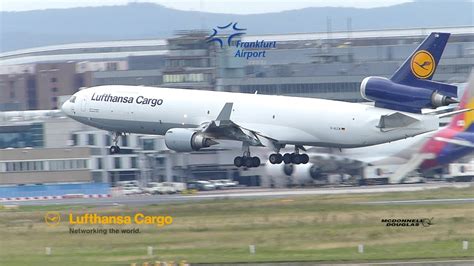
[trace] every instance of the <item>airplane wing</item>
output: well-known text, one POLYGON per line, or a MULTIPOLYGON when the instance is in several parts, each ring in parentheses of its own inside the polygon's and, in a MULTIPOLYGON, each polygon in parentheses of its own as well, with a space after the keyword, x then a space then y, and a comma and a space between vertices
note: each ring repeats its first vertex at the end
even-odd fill
POLYGON ((462 146, 474 148, 474 143, 473 143, 469 141, 460 139, 452 138, 452 139, 441 137, 435 137, 434 139, 438 141, 447 143, 462 146))
POLYGON ((384 143, 366 147, 339 150, 332 150, 331 153, 353 160, 357 160, 369 165, 399 164, 403 164, 410 160, 413 154, 417 152, 418 150, 430 137, 436 133, 436 131, 424 133, 416 136, 388 143, 384 143))
POLYGON ((362 160, 349 158, 348 157, 335 154, 331 153, 309 153, 310 163, 317 166, 320 170, 324 172, 339 171, 344 170, 346 171, 356 169, 368 164, 362 160))
POLYGON ((203 124, 200 129, 205 134, 217 139, 225 139, 243 141, 247 142, 252 145, 257 146, 265 146, 277 151, 279 147, 276 140, 272 138, 267 136, 263 133, 257 130, 252 130, 245 127, 241 126, 230 120, 230 116, 232 112, 233 103, 226 103, 216 119, 210 122, 203 124))
POLYGON ((399 167, 391 177, 392 180, 402 180, 406 175, 414 170, 416 170, 418 167, 424 160, 436 158, 434 154, 422 153, 415 153, 408 162, 399 167))
POLYGON ((311 163, 317 166, 323 171, 346 170, 350 171, 362 167, 372 165, 392 165, 397 164, 401 166, 412 160, 410 166, 400 174, 407 173, 417 168, 419 163, 423 162, 422 158, 418 159, 412 158, 416 153, 422 144, 436 132, 428 132, 423 134, 403 140, 366 147, 340 150, 328 148, 311 148, 308 152, 311 163))
MULTIPOLYGON (((197 129, 211 138, 218 139, 243 141, 252 146, 264 146, 271 149, 277 153, 283 145, 277 141, 287 138, 287 133, 289 129, 286 127, 273 125, 253 123, 237 122, 230 119, 233 108, 233 103, 230 102, 225 104, 223 108, 215 120, 201 124, 201 126, 197 129)), ((292 128, 293 132, 297 132, 302 138, 307 137, 308 133, 292 128)), ((305 150, 303 146, 299 146, 300 149, 305 150)))

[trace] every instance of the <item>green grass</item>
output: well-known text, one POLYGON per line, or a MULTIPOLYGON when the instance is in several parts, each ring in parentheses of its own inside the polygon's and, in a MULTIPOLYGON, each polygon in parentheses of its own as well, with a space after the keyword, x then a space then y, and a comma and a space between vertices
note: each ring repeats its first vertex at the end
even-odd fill
MULTIPOLYGON (((474 204, 398 205, 367 205, 354 203, 369 201, 407 199, 452 198, 474 197, 474 188, 461 189, 451 188, 414 192, 349 195, 331 195, 292 197, 281 199, 227 199, 165 205, 96 207, 92 206, 27 206, 10 210, 0 209, 0 265, 128 265, 132 262, 163 260, 198 262, 326 261, 358 261, 422 259, 474 258, 474 204), (44 214, 52 209, 61 212, 64 220, 70 210, 74 213, 95 212, 101 214, 133 214, 137 212, 153 215, 173 215, 174 223, 161 229, 151 225, 138 226, 143 233, 135 235, 71 235, 68 230, 69 225, 63 223, 56 227, 48 227, 43 220, 44 214), (420 227, 403 228, 387 227, 379 221, 383 218, 413 218, 434 217, 434 225, 426 228, 420 227), (150 257, 146 255, 146 246, 153 246, 156 256, 150 257), (461 240, 468 240, 470 244, 469 250, 461 250, 461 240), (256 245, 257 252, 253 255, 249 254, 249 244, 256 245), (357 253, 357 244, 365 244, 364 254, 357 253), (52 247, 52 255, 45 256, 45 247, 52 247)), ((101 226, 107 228, 121 226, 101 226)))

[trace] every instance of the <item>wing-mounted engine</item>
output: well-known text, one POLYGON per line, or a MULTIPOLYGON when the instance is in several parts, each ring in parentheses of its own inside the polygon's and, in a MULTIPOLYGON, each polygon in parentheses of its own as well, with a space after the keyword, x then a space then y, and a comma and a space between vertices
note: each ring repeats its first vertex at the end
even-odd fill
POLYGON ((218 143, 205 135, 201 132, 188 128, 172 128, 167 131, 165 135, 165 143, 168 148, 175 151, 180 152, 188 152, 197 151, 203 148, 209 147, 218 143))
POLYGON ((291 183, 295 185, 300 185, 310 183, 315 180, 322 180, 322 171, 317 165, 311 164, 294 165, 292 164, 272 164, 268 162, 266 164, 266 175, 274 179, 274 182, 278 182, 291 183))
POLYGON ((454 99, 458 87, 446 84, 423 80, 419 80, 416 84, 417 86, 396 83, 386 78, 380 77, 367 77, 362 81, 360 89, 362 97, 367 100, 374 101, 376 107, 386 108, 394 110, 417 113, 421 113, 421 109, 426 108, 436 108, 458 102, 454 99))
POLYGON ((295 170, 294 171, 293 176, 297 181, 297 182, 302 184, 312 182, 310 181, 317 180, 322 180, 323 178, 321 168, 320 169, 317 165, 311 164, 307 164, 305 165, 297 165, 295 170))

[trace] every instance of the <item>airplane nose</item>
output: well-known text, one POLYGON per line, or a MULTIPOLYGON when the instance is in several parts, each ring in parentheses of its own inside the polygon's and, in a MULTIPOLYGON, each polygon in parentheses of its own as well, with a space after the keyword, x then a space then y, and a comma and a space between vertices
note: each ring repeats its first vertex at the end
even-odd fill
POLYGON ((72 105, 69 101, 69 100, 65 102, 64 102, 61 107, 61 111, 67 115, 71 115, 72 111, 72 105))

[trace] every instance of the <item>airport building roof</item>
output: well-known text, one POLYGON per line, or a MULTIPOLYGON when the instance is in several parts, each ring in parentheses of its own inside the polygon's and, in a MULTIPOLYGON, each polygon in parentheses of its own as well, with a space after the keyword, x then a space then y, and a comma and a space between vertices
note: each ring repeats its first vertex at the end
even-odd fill
POLYGON ((308 40, 331 39, 348 39, 381 38, 408 37, 425 36, 432 32, 449 32, 452 34, 474 34, 474 26, 465 26, 463 27, 448 27, 426 28, 400 29, 378 30, 347 31, 311 33, 303 33, 285 34, 245 36, 243 39, 245 41, 260 40, 264 38, 279 41, 301 41, 308 40))
MULTIPOLYGON (((168 53, 167 39, 155 39, 153 40, 126 40, 95 42, 79 43, 56 45, 24 49, 0 53, 0 65, 8 66, 9 65, 28 64, 44 62, 84 61, 89 60, 114 60, 121 59, 132 56, 164 55, 168 53)), ((268 40, 283 42, 292 42, 309 41, 333 39, 351 39, 392 38, 424 36, 433 31, 448 32, 455 34, 474 34, 474 26, 467 26, 463 27, 451 27, 429 28, 377 30, 333 32, 307 33, 278 34, 264 35, 247 35, 242 38, 243 41, 268 40)))
POLYGON ((79 43, 32 48, 0 53, 0 65, 10 65, 27 64, 45 62, 50 62, 81 61, 90 60, 94 61, 99 60, 111 60, 122 59, 131 56, 139 56, 162 55, 167 53, 167 40, 135 40, 133 41, 115 41, 101 42, 79 43))

